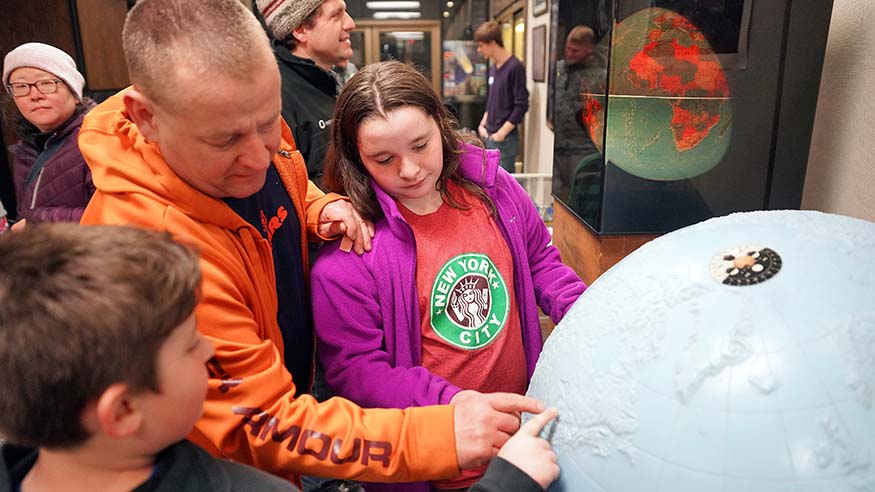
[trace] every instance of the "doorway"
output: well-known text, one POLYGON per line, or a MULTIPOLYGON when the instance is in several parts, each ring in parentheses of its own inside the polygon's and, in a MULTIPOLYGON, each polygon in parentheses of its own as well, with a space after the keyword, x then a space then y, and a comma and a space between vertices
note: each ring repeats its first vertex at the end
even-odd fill
MULTIPOLYGON (((502 39, 505 48, 525 65, 526 61, 526 19, 525 2, 515 2, 502 11, 496 16, 496 21, 501 25, 502 39)), ((516 172, 524 172, 525 164, 525 126, 523 121, 518 125, 518 129, 520 144, 520 149, 517 158, 517 165, 523 160, 523 168, 516 169, 516 172)))
POLYGON ((515 4, 497 16, 496 21, 501 25, 502 35, 502 40, 506 49, 519 59, 524 65, 526 61, 525 50, 526 29, 525 10, 522 5, 515 4))
POLYGON ((431 81, 436 92, 440 94, 441 72, 440 43, 440 21, 396 21, 362 20, 356 22, 356 28, 351 32, 350 37, 354 54, 352 61, 359 67, 372 63, 390 60, 396 60, 414 65, 431 81))

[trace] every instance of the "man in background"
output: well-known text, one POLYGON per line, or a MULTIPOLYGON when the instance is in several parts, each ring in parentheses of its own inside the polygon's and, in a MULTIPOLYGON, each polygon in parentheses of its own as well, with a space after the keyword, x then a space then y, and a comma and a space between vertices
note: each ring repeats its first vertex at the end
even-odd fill
POLYGON ((332 67, 350 59, 352 54, 349 32, 355 28, 355 23, 346 11, 346 3, 342 0, 257 0, 256 4, 273 39, 272 46, 279 66, 282 83, 282 116, 291 129, 296 144, 304 158, 309 176, 317 185, 321 184, 323 161, 329 140, 331 119, 338 92, 338 86, 332 67))
POLYGON ((564 59, 558 61, 556 65, 554 128, 553 190, 555 195, 567 203, 577 167, 582 158, 599 153, 581 119, 587 93, 603 97, 606 74, 606 64, 597 50, 595 32, 587 25, 577 25, 571 29, 566 39, 564 51, 564 59))
POLYGON ((501 167, 511 173, 515 170, 514 163, 520 148, 518 127, 528 109, 528 92, 526 88, 526 77, 525 68, 521 61, 504 48, 500 24, 494 21, 487 21, 476 29, 473 36, 479 53, 492 61, 488 78, 489 88, 486 111, 481 120, 478 130, 480 137, 484 139, 487 148, 499 149, 501 153, 501 167))
POLYGON ((350 60, 342 60, 334 65, 332 69, 337 79, 338 88, 338 92, 342 89, 346 82, 358 71, 358 67, 350 60))

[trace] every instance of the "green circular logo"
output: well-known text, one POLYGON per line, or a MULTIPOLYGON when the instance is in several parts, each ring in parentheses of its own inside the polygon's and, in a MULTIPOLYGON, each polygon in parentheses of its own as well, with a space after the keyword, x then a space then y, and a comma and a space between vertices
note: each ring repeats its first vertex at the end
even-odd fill
POLYGON ((487 255, 475 253, 466 253, 455 257, 446 262, 435 278, 430 300, 430 324, 436 334, 451 345, 468 350, 478 349, 491 343, 505 327, 509 308, 509 296, 507 286, 499 271, 487 255))

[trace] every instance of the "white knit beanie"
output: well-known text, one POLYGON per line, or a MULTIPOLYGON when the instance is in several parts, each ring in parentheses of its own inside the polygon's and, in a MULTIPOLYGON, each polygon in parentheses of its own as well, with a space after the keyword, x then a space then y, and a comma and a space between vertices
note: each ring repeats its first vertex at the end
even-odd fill
POLYGON ((257 7, 264 19, 266 24, 273 34, 276 39, 280 40, 284 39, 295 29, 299 27, 306 18, 322 4, 324 0, 256 0, 257 7))
POLYGON ((64 81, 74 94, 77 100, 81 100, 85 81, 83 76, 77 69, 73 58, 62 50, 47 44, 33 42, 21 45, 9 52, 5 57, 3 65, 2 80, 4 87, 8 84, 10 75, 16 68, 29 67, 40 69, 50 73, 64 81))

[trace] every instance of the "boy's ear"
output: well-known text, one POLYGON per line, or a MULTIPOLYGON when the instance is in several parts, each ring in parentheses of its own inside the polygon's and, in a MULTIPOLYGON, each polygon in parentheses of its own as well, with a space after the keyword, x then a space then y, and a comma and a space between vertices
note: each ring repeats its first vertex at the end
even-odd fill
POLYGON ((123 94, 123 99, 124 105, 129 117, 148 141, 159 142, 158 127, 155 115, 155 107, 151 100, 142 92, 135 87, 132 87, 123 94))
POLYGON ((95 407, 96 424, 100 432, 112 438, 119 439, 126 438, 136 434, 143 427, 144 416, 134 404, 135 395, 131 393, 130 389, 126 384, 117 383, 108 387, 97 400, 95 407))

